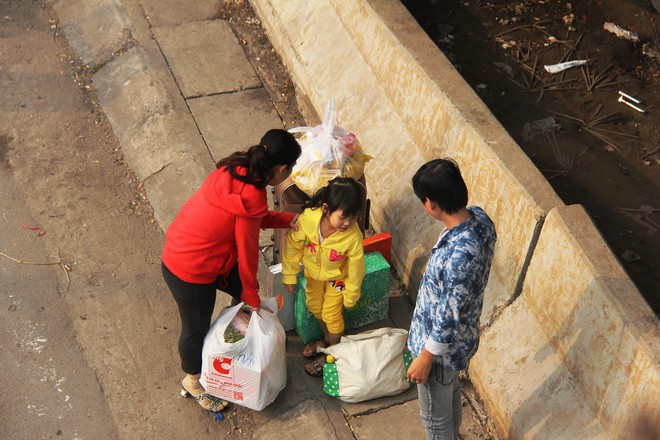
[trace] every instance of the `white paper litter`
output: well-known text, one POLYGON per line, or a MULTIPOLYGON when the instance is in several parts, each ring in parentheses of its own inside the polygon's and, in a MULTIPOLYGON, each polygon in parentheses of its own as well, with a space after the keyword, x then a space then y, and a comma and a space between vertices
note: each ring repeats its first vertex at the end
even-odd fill
POLYGON ((587 62, 587 60, 573 60, 575 61, 570 61, 556 64, 552 65, 545 65, 544 68, 547 72, 554 74, 554 73, 558 73, 570 68, 585 65, 587 62))
POLYGON ((604 29, 614 34, 619 37, 627 39, 634 42, 638 42, 639 38, 636 34, 630 31, 624 29, 611 22, 605 22, 603 26, 604 29))

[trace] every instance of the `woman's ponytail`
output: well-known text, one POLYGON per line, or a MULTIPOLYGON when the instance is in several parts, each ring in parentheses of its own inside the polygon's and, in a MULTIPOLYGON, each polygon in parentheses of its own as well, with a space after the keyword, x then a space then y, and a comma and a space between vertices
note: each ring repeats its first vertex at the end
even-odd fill
POLYGON ((259 144, 251 147, 246 151, 237 152, 217 162, 217 168, 226 167, 233 178, 253 185, 258 188, 265 188, 273 177, 274 168, 279 165, 286 165, 292 168, 301 152, 300 146, 293 135, 282 129, 271 129, 263 136, 259 144), (245 168, 244 174, 237 172, 238 167, 245 168))

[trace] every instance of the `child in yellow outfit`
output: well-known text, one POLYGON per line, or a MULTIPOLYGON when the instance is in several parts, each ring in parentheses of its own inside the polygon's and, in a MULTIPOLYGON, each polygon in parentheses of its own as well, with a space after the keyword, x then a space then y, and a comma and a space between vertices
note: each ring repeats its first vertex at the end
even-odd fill
MULTIPOLYGON (((324 333, 324 340, 308 343, 302 354, 309 359, 317 358, 321 353, 317 353, 317 347, 325 347, 338 343, 344 331, 343 308, 354 308, 361 294, 360 289, 365 273, 364 255, 362 242, 363 236, 357 224, 357 219, 361 212, 363 199, 362 188, 354 179, 338 177, 330 181, 327 186, 319 190, 303 207, 303 212, 297 220, 298 230, 293 230, 288 234, 282 260, 283 283, 287 292, 294 293, 299 269, 299 261, 303 263, 306 282, 306 305, 316 318, 324 333)), ((317 377, 322 375, 322 363, 315 361, 305 365, 306 373, 317 377)))

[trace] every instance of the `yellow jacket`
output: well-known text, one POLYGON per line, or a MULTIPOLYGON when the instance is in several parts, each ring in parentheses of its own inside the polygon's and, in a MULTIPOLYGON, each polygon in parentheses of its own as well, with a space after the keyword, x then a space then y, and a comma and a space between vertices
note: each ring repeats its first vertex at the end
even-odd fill
POLYGON ((307 208, 297 220, 299 231, 289 230, 282 258, 283 284, 296 284, 300 261, 305 269, 305 276, 320 281, 344 280, 345 285, 344 296, 344 307, 353 307, 360 297, 360 289, 365 273, 365 268, 363 246, 363 236, 357 224, 353 225, 345 231, 338 231, 328 237, 319 245, 319 229, 322 213, 321 209, 307 208))

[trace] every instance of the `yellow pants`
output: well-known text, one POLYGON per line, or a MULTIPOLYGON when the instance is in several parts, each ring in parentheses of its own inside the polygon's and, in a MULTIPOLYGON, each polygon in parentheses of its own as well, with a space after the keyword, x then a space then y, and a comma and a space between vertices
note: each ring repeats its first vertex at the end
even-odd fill
POLYGON ((323 321, 326 325, 330 333, 337 334, 343 333, 345 326, 342 313, 343 309, 343 291, 345 290, 343 281, 318 281, 306 276, 306 305, 316 318, 323 321))

